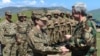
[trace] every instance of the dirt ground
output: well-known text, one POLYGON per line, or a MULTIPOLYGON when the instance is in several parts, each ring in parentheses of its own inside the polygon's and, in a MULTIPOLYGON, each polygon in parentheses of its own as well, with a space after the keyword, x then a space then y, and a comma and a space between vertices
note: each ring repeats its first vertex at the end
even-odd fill
POLYGON ((58 55, 60 54, 52 55, 47 55, 50 56, 71 56, 71 55, 70 51, 69 53, 67 53, 64 55, 58 55))
POLYGON ((100 28, 97 28, 97 32, 100 32, 100 28))

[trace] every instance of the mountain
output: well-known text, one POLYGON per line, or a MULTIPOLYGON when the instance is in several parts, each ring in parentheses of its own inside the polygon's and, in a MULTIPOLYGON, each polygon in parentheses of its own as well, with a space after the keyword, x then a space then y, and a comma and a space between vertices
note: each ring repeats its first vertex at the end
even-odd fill
POLYGON ((0 17, 3 16, 4 16, 4 12, 7 11, 11 11, 13 14, 16 13, 23 11, 32 10, 43 10, 44 9, 53 10, 57 9, 65 12, 66 11, 72 11, 63 7, 45 7, 47 8, 43 7, 4 7, 6 8, 1 8, 0 11, 0 17))
POLYGON ((94 19, 97 19, 95 20, 100 21, 100 9, 94 9, 96 10, 92 10, 87 13, 89 13, 93 14, 94 19))

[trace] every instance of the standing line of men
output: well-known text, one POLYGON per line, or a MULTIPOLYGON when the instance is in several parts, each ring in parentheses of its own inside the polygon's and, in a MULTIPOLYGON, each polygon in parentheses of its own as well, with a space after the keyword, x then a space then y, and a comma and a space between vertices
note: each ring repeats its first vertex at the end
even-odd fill
POLYGON ((84 6, 79 4, 76 5, 74 5, 73 8, 72 15, 69 13, 66 14, 62 12, 59 13, 59 12, 48 13, 44 15, 44 16, 38 13, 34 13, 32 10, 32 14, 31 19, 27 20, 27 16, 22 13, 19 13, 17 14, 18 20, 16 23, 12 22, 12 16, 10 11, 5 12, 5 19, 4 21, 0 23, 0 41, 3 47, 3 56, 47 56, 48 54, 55 53, 65 53, 65 52, 70 50, 72 52, 72 56, 90 56, 92 52, 93 55, 96 50, 96 45, 93 45, 93 43, 96 44, 96 30, 95 25, 90 19, 91 17, 87 17, 84 6), (86 18, 90 18, 88 19, 86 18), (95 42, 94 40, 95 38, 95 42), (78 21, 75 21, 76 20, 78 21))

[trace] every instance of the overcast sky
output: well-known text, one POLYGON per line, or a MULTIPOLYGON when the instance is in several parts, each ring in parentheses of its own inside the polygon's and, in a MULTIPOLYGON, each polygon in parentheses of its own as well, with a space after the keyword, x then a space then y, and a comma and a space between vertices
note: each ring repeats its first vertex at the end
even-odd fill
POLYGON ((0 8, 11 6, 15 6, 19 7, 26 6, 41 7, 45 7, 58 6, 62 6, 66 8, 71 9, 71 6, 75 4, 75 3, 82 2, 86 4, 87 5, 87 9, 90 10, 96 9, 100 8, 100 0, 0 0, 0 8))

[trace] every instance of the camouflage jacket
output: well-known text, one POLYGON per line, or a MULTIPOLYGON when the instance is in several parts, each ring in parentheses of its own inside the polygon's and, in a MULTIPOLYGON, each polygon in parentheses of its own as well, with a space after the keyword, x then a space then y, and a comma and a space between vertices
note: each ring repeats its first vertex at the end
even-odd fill
POLYGON ((31 31, 30 31, 28 35, 29 37, 28 41, 29 40, 28 42, 31 48, 34 52, 44 52, 51 51, 49 52, 55 51, 59 51, 57 50, 56 50, 52 47, 48 45, 48 44, 50 40, 47 36, 45 32, 42 30, 37 29, 37 27, 33 27, 31 31))
POLYGON ((77 24, 73 33, 73 35, 72 40, 76 46, 80 47, 87 46, 91 46, 93 43, 93 37, 92 39, 93 35, 91 32, 93 30, 91 26, 89 25, 88 21, 84 21, 86 22, 81 22, 77 24))
POLYGON ((9 22, 6 20, 2 22, 0 26, 0 30, 1 40, 2 44, 8 43, 6 42, 9 41, 7 42, 11 41, 9 42, 15 42, 16 38, 16 32, 17 34, 16 28, 17 28, 16 24, 12 22, 9 22), (11 40, 7 41, 9 40, 7 39, 13 39, 11 40))

